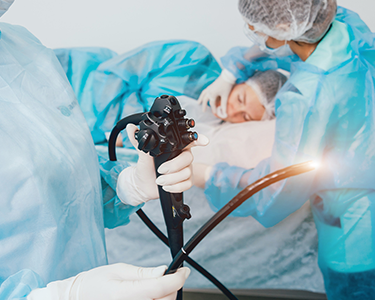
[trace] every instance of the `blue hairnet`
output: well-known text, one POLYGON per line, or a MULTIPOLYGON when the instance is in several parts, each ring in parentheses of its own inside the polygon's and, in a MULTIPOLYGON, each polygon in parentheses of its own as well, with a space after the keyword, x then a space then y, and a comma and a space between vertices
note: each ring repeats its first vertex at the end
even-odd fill
POLYGON ((253 88, 259 99, 261 104, 265 107, 265 113, 263 116, 262 120, 269 120, 275 118, 275 99, 276 95, 281 88, 287 80, 287 77, 281 73, 275 70, 268 70, 263 72, 259 71, 257 72, 251 77, 246 81, 246 84, 253 88))

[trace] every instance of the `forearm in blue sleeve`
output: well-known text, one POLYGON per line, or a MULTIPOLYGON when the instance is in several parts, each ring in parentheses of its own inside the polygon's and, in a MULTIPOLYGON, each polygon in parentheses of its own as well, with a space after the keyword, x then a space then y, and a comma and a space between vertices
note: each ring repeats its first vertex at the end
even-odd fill
POLYGON ((118 177, 122 170, 129 166, 129 164, 125 162, 121 162, 117 161, 113 162, 104 157, 99 155, 99 160, 101 179, 102 183, 103 197, 103 204, 104 224, 106 228, 113 228, 118 226, 127 224, 129 221, 129 216, 135 212, 144 205, 140 205, 135 207, 130 205, 124 204, 117 196, 116 191, 117 181, 118 177))
MULTIPOLYGON (((210 174, 210 177, 205 186, 205 194, 208 201, 211 207, 214 211, 218 211, 232 199, 236 195, 241 191, 239 184, 241 179, 243 175, 247 170, 239 167, 230 166, 226 163, 217 163, 213 168, 210 174)), ((231 215, 236 216, 247 216, 237 210, 231 215)))
POLYGON ((9 277, 3 281, 0 287, 0 300, 17 300, 26 299, 32 290, 39 288, 45 287, 44 283, 40 276, 36 273, 28 269, 24 269, 13 275, 9 277))
POLYGON ((229 50, 228 52, 221 60, 223 67, 232 73, 237 79, 237 83, 243 82, 252 76, 257 71, 265 71, 271 69, 282 69, 289 72, 291 67, 291 63, 299 60, 297 55, 281 57, 270 56, 264 53, 260 52, 261 51, 254 46, 249 48, 247 47, 235 47, 229 50))
MULTIPOLYGON (((214 211, 217 211, 225 205, 248 185, 250 180, 249 177, 258 177, 254 175, 261 170, 265 173, 268 165, 268 161, 264 161, 258 166, 257 170, 252 169, 248 170, 240 167, 231 166, 226 163, 219 163, 214 166, 211 172, 210 177, 205 186, 205 195, 211 207, 214 211)), ((254 199, 250 198, 232 213, 231 216, 242 217, 253 215, 256 213, 256 209, 254 199)))

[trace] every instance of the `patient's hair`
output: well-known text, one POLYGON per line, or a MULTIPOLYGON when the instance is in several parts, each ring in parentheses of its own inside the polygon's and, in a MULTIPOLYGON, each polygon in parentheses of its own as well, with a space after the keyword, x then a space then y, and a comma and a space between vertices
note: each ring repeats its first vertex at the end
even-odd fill
POLYGON ((263 119, 271 119, 275 117, 275 99, 276 95, 280 89, 285 83, 287 81, 287 77, 281 73, 275 70, 269 70, 265 71, 258 71, 251 77, 245 83, 254 89, 261 103, 266 109, 266 113, 263 119))

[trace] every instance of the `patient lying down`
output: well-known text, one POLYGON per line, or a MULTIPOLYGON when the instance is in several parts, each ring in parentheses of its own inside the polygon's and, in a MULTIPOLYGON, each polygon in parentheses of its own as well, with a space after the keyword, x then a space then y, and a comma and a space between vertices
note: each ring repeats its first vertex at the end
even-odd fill
MULTIPOLYGON (((194 183, 196 186, 204 188, 205 184, 209 177, 213 165, 222 162, 246 168, 253 168, 262 160, 270 156, 273 144, 274 130, 274 122, 272 121, 275 117, 275 101, 276 95, 287 79, 283 74, 274 70, 270 70, 263 72, 257 72, 244 83, 236 85, 232 90, 229 96, 227 106, 227 118, 221 118, 215 114, 215 116, 227 123, 210 130, 206 128, 196 130, 208 136, 211 142, 210 146, 194 151, 195 161, 193 165, 194 183), (266 121, 264 122, 247 122, 249 121, 266 121), (240 124, 227 124, 229 123, 242 123, 240 124)), ((216 107, 220 107, 220 101, 216 101, 216 107)), ((202 120, 198 117, 197 124, 201 124, 202 120)))
MULTIPOLYGON (((216 118, 232 123, 241 123, 251 121, 261 121, 273 119, 275 115, 274 108, 276 94, 286 81, 287 77, 279 72, 274 70, 269 70, 262 72, 258 71, 244 83, 235 85, 230 94, 228 99, 227 110, 227 118, 220 118, 217 114, 213 113, 216 118)), ((120 134, 115 145, 122 148, 122 137, 120 134)), ((220 107, 220 100, 217 100, 216 107, 220 107)), ((186 102, 182 106, 186 109, 186 102)), ((197 118, 196 114, 193 118, 197 118)), ((199 132, 204 134, 206 132, 199 132)))
MULTIPOLYGON (((268 70, 263 72, 258 71, 253 76, 243 83, 235 85, 230 94, 228 99, 227 110, 227 117, 221 119, 233 123, 239 123, 249 121, 269 120, 274 118, 275 114, 274 110, 275 96, 279 90, 287 80, 286 76, 275 70, 268 70)), ((220 107, 220 100, 217 100, 216 107, 220 107)), ((215 114, 216 117, 220 118, 219 116, 215 114)))

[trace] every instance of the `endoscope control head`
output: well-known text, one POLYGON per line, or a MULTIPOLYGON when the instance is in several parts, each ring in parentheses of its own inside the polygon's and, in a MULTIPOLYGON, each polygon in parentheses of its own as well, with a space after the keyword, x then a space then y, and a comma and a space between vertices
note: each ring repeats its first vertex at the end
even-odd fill
POLYGON ((154 103, 149 112, 142 115, 142 121, 139 123, 140 129, 135 136, 139 143, 138 149, 150 154, 151 156, 156 157, 164 153, 169 153, 181 150, 193 141, 198 139, 198 134, 188 130, 195 126, 195 120, 186 118, 185 119, 186 111, 182 109, 178 101, 174 96, 163 95, 155 99, 154 103))

